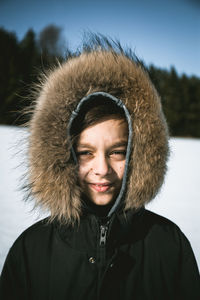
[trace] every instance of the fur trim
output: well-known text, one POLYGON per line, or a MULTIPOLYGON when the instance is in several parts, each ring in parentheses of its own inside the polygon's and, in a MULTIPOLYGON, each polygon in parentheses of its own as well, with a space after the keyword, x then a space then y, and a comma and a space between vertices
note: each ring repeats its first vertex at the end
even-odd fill
POLYGON ((44 80, 41 86, 30 125, 29 158, 30 165, 29 178, 32 195, 36 198, 36 203, 50 210, 52 219, 57 218, 61 221, 72 223, 80 219, 81 211, 80 191, 77 185, 76 168, 70 158, 70 145, 67 135, 67 129, 70 115, 81 99, 91 93, 101 91, 106 92, 122 100, 129 111, 132 118, 133 134, 133 148, 130 165, 125 203, 125 209, 134 209, 142 207, 156 195, 163 182, 168 154, 168 132, 159 97, 147 74, 141 65, 130 56, 123 52, 121 48, 119 52, 113 48, 98 47, 97 49, 89 50, 69 59, 49 74, 44 80))

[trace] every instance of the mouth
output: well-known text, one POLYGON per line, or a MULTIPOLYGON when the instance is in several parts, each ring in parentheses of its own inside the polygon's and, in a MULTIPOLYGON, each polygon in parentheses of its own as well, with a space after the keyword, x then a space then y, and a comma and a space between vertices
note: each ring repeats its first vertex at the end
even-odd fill
POLYGON ((89 183, 89 184, 95 191, 100 192, 105 192, 109 190, 111 188, 112 184, 110 183, 101 183, 103 184, 97 183, 89 183))

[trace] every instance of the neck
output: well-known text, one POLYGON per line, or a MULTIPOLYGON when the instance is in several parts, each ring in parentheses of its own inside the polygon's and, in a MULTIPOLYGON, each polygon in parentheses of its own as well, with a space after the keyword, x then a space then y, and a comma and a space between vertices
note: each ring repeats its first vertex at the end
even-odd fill
POLYGON ((97 205, 90 200, 85 196, 83 196, 84 203, 84 207, 92 213, 96 215, 101 218, 103 218, 107 217, 108 214, 110 210, 113 205, 113 202, 110 203, 106 205, 97 205))

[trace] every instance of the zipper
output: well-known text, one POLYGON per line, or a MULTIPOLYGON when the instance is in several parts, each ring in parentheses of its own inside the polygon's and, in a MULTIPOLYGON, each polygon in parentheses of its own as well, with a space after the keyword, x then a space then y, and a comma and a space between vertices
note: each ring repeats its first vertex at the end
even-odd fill
POLYGON ((106 242, 107 235, 108 229, 108 223, 104 225, 100 225, 100 246, 105 246, 106 242))
POLYGON ((101 295, 100 297, 102 285, 105 271, 106 265, 106 248, 107 236, 108 234, 110 221, 105 222, 105 219, 103 224, 102 219, 101 221, 102 223, 99 224, 99 234, 100 234, 99 238, 98 257, 99 261, 98 276, 97 298, 97 299, 101 299, 101 295))

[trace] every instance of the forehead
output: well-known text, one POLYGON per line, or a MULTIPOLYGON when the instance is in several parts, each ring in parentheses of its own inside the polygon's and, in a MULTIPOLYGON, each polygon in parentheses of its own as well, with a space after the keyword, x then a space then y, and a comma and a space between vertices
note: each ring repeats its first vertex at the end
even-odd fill
POLYGON ((128 129, 127 122, 123 119, 108 119, 100 122, 83 130, 80 135, 78 141, 78 145, 79 145, 83 143, 100 144, 98 143, 103 142, 109 144, 110 144, 118 142, 127 142, 128 136, 128 129))

